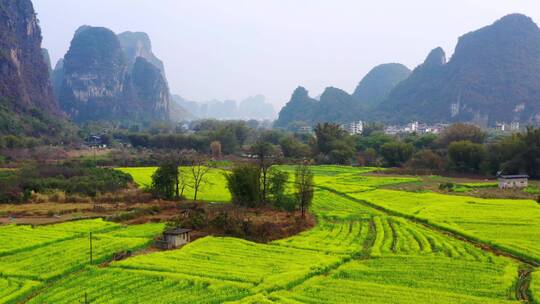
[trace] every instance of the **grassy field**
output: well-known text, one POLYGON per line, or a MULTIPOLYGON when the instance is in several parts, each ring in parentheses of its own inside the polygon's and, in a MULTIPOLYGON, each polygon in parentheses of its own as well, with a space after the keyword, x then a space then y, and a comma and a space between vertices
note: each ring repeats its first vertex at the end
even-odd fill
MULTIPOLYGON (((212 168, 206 175, 204 179, 205 181, 199 190, 198 199, 201 200, 215 202, 227 202, 231 200, 231 196, 226 185, 225 170, 221 169, 212 168)), ((118 170, 131 175, 136 183, 141 187, 145 188, 150 186, 152 182, 152 176, 157 169, 157 167, 139 167, 135 168, 119 168, 118 170)), ((193 199, 194 193, 193 188, 189 186, 193 180, 190 169, 190 168, 184 167, 180 168, 186 179, 186 184, 188 185, 185 189, 184 196, 189 199, 193 199)))
MULTIPOLYGON (((233 238, 205 237, 177 250, 144 254, 99 267, 88 263, 87 233, 93 231, 96 237, 96 260, 105 261, 116 251, 144 247, 163 227, 160 223, 127 227, 98 220, 77 222, 35 228, 16 226, 0 226, 0 238, 8 240, 0 244, 0 303, 19 303, 24 297, 33 292, 27 303, 83 303, 85 295, 90 303, 414 303, 519 303, 515 291, 520 263, 494 254, 426 227, 396 213, 392 215, 366 204, 362 200, 412 216, 430 216, 430 221, 441 221, 440 225, 475 233, 487 241, 500 232, 514 235, 515 244, 530 244, 519 250, 534 256, 533 231, 529 233, 519 232, 517 218, 522 217, 521 225, 533 220, 538 207, 527 201, 500 201, 439 195, 386 190, 379 188, 393 184, 417 182, 416 178, 382 177, 361 175, 374 170, 343 167, 316 167, 315 172, 318 185, 312 209, 318 220, 316 228, 290 238, 266 244, 259 244, 233 238)), ((531 293, 538 298, 540 286, 535 272, 531 286, 531 293)), ((206 190, 207 196, 224 190, 224 185, 215 183, 206 190)), ((291 173, 292 167, 280 167, 291 173)))

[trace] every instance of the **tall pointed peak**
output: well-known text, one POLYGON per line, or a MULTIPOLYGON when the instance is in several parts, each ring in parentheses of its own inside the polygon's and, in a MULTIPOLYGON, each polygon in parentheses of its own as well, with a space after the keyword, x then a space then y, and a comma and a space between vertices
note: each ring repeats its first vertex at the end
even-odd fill
POLYGON ((431 51, 424 62, 424 65, 429 66, 438 66, 445 65, 447 62, 445 51, 441 47, 437 47, 431 51))

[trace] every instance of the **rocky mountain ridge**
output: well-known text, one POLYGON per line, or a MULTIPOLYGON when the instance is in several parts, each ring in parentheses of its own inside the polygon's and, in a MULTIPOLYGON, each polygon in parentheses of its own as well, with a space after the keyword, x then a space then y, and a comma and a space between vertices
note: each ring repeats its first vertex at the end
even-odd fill
POLYGON ((54 74, 56 89, 61 107, 75 122, 96 121, 115 121, 148 122, 158 120, 169 120, 171 98, 163 64, 152 52, 150 39, 147 34, 126 32, 118 35, 106 28, 101 27, 83 26, 76 31, 69 50, 61 63, 57 64, 54 74))

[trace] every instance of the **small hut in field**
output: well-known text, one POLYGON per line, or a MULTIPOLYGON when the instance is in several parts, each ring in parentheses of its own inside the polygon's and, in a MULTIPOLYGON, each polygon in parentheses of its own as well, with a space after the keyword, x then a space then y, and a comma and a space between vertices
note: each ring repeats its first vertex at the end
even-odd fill
POLYGON ((527 175, 504 175, 500 174, 498 177, 499 188, 502 189, 520 189, 528 187, 528 182, 529 176, 527 175))
POLYGON ((163 233, 163 241, 167 243, 167 248, 170 249, 178 248, 190 242, 191 240, 191 229, 177 228, 169 230, 168 230, 163 233))

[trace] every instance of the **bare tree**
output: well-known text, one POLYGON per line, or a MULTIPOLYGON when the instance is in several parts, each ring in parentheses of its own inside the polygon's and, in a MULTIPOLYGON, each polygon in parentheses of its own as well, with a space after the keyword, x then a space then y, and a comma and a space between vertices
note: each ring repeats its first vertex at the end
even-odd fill
POLYGON ((258 161, 258 165, 260 172, 260 188, 261 195, 260 199, 262 203, 267 203, 267 196, 269 185, 269 169, 278 162, 277 150, 275 146, 270 143, 266 142, 262 140, 258 140, 251 148, 252 155, 255 155, 258 161))
POLYGON ((188 151, 184 150, 181 150, 176 153, 175 157, 175 161, 178 168, 178 174, 176 180, 175 190, 176 198, 178 199, 182 197, 185 189, 187 185, 186 173, 181 169, 181 166, 186 164, 188 155, 188 151))
POLYGON ((218 141, 213 141, 210 146, 213 158, 216 159, 220 159, 222 156, 222 147, 220 142, 218 141))
POLYGON ((204 158, 200 157, 193 157, 192 163, 190 167, 192 175, 192 180, 190 186, 194 191, 194 200, 197 200, 197 196, 201 186, 205 184, 207 181, 205 177, 210 170, 210 168, 204 158))
POLYGON ((297 198, 302 214, 302 218, 304 218, 307 210, 311 204, 314 194, 314 189, 313 180, 314 176, 308 163, 304 161, 304 163, 296 167, 295 179, 296 193, 297 198))

